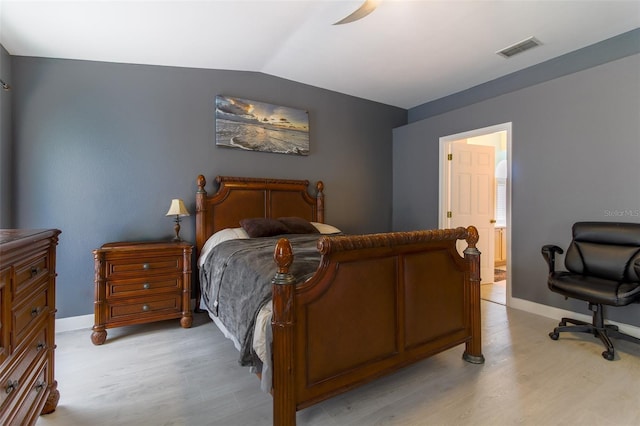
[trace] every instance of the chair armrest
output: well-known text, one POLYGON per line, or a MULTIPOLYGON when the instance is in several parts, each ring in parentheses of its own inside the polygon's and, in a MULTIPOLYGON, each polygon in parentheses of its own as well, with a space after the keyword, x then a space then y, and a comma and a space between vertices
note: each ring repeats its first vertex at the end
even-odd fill
POLYGON ((555 253, 562 254, 565 252, 560 247, 553 245, 543 245, 541 252, 543 257, 547 263, 549 268, 549 275, 555 271, 555 253))

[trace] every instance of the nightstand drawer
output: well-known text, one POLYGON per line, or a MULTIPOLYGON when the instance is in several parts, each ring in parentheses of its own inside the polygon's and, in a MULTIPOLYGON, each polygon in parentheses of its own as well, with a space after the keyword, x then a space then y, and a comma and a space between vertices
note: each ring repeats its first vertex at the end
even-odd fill
POLYGON ((147 256, 141 256, 113 259, 107 258, 106 263, 105 278, 109 279, 128 276, 141 276, 157 274, 177 272, 182 270, 182 260, 181 256, 175 256, 159 257, 145 254, 147 256))
POLYGON ((27 262, 19 264, 15 266, 15 294, 17 296, 24 290, 43 277, 48 276, 49 272, 49 258, 46 252, 42 252, 41 254, 35 257, 28 259, 27 262))
POLYGON ((109 303, 108 308, 111 320, 121 320, 133 316, 140 317, 141 320, 146 316, 153 316, 159 314, 163 314, 174 313, 179 314, 181 311, 181 295, 174 295, 161 298, 157 297, 152 299, 142 299, 139 301, 130 301, 126 303, 109 303))
POLYGON ((108 281, 106 287, 106 296, 108 300, 119 297, 123 298, 128 297, 144 296, 148 294, 154 294, 180 291, 182 287, 181 275, 173 276, 157 276, 146 278, 127 279, 108 281))

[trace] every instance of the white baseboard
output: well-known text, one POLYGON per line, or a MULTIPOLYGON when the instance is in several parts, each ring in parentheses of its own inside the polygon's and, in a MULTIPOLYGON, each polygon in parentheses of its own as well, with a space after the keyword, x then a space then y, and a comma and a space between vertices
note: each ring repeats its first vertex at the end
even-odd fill
MULTIPOLYGON (((592 322, 592 317, 591 316, 573 312, 549 306, 536 303, 522 299, 514 298, 510 298, 507 305, 512 308, 522 310, 531 313, 558 320, 558 321, 563 317, 568 317, 587 322, 592 322)), ((606 320, 606 324, 618 325, 620 331, 624 333, 640 339, 640 327, 636 327, 631 325, 606 320)))
POLYGON ((94 324, 94 314, 89 314, 87 315, 77 316, 64 318, 60 318, 55 320, 55 329, 56 333, 84 329, 91 330, 94 324))
MULTIPOLYGON (((61 332, 78 330, 82 329, 86 329, 91 330, 94 324, 95 316, 94 314, 84 315, 71 317, 61 318, 56 318, 55 323, 55 329, 56 333, 61 332)), ((193 298, 191 304, 193 309, 193 298)))
MULTIPOLYGON (((511 298, 508 302, 508 307, 520 310, 550 318, 559 320, 563 317, 570 317, 589 322, 593 319, 590 316, 561 309, 536 303, 522 299, 515 298, 511 298)), ((90 330, 93 326, 94 322, 94 314, 56 319, 55 323, 56 332, 60 332, 84 329, 90 330)), ((621 331, 635 337, 640 338, 640 327, 610 321, 606 323, 617 325, 621 331)))

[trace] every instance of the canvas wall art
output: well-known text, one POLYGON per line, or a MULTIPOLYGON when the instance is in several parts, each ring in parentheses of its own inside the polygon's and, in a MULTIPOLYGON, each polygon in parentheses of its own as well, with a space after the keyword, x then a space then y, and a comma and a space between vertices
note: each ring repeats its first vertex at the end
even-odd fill
POLYGON ((216 108, 215 112, 216 130, 216 145, 226 147, 246 150, 301 155, 309 155, 309 127, 308 112, 302 110, 255 101, 225 96, 216 96, 216 108))

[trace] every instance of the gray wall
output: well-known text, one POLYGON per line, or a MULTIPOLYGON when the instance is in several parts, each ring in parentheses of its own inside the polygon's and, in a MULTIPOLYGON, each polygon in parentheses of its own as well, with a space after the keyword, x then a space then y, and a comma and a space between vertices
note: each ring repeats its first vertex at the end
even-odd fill
MULTIPOLYGON (((0 228, 9 228, 13 227, 13 216, 12 207, 13 203, 12 178, 13 169, 12 165, 13 161, 13 145, 12 106, 12 90, 7 91, 0 89, 0 228)), ((7 84, 12 85, 11 61, 11 57, 5 49, 0 44, 0 78, 7 84)))
MULTIPOLYGON (((134 65, 23 57, 13 57, 16 178, 16 227, 55 227, 62 230, 58 252, 58 280, 57 303, 59 318, 93 313, 93 262, 91 250, 109 241, 171 238, 173 231, 172 220, 164 216, 172 198, 183 198, 193 214, 196 176, 201 173, 208 177, 210 193, 215 175, 293 178, 325 181, 326 221, 350 232, 384 232, 391 228, 391 180, 392 128, 406 124, 406 110, 368 101, 257 73, 134 65), (214 99, 218 93, 309 110, 311 154, 307 157, 242 151, 214 147, 214 99)), ((193 242, 195 222, 193 215, 183 221, 181 236, 193 242)))
MULTIPOLYGON (((393 230, 400 230, 434 227, 438 225, 438 153, 440 137, 512 121, 512 296, 533 302, 586 313, 586 303, 573 300, 568 301, 546 288, 546 265, 540 254, 541 245, 552 243, 566 248, 571 238, 571 224, 580 220, 640 222, 640 178, 638 173, 640 160, 640 54, 627 57, 415 122, 394 131, 393 162, 393 230)), ((608 318, 640 327, 640 317, 637 304, 623 308, 609 310, 608 318)))

